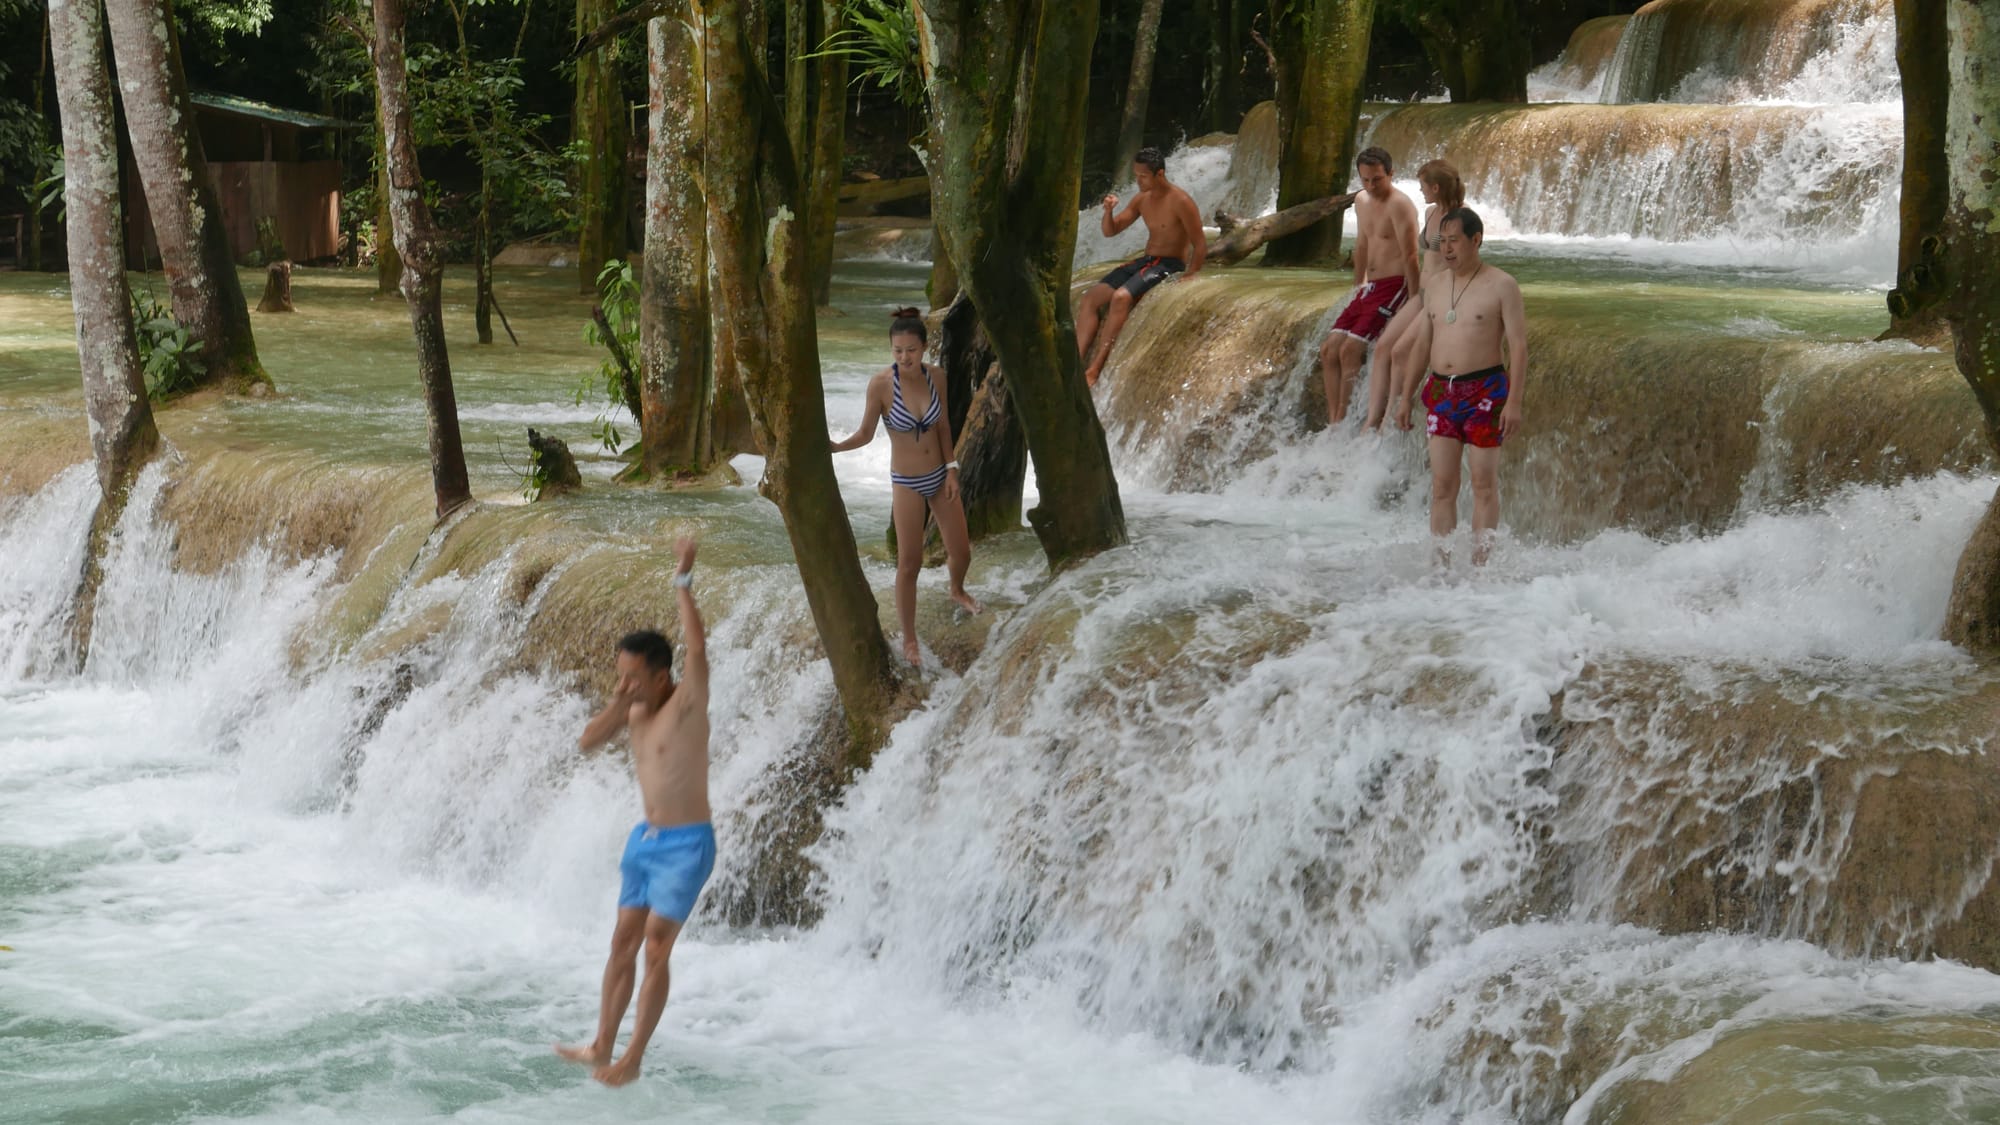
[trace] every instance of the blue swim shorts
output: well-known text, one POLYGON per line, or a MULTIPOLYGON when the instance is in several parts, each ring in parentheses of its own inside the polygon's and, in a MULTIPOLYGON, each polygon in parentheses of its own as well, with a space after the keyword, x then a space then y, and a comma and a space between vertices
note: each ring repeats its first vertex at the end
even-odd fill
POLYGON ((708 821, 659 829, 642 820, 630 833, 620 865, 622 884, 618 904, 619 909, 644 907, 652 913, 683 924, 692 911, 699 894, 714 869, 716 845, 713 827, 708 821))

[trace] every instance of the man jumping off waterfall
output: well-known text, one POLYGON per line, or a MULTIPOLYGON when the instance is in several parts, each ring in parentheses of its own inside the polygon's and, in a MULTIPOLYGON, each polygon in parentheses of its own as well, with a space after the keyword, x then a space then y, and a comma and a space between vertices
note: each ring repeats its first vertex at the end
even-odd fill
MULTIPOLYGON (((1497 479, 1501 442, 1517 433, 1522 425, 1521 388, 1527 363, 1524 303, 1515 278, 1482 262, 1483 224, 1476 212, 1460 206, 1444 215, 1440 223, 1438 251, 1447 267, 1442 276, 1425 279, 1422 320, 1410 330, 1415 340, 1415 370, 1430 370, 1423 389, 1432 475, 1431 530, 1435 537, 1449 536, 1456 528, 1461 459, 1469 462, 1473 496, 1474 564, 1485 564, 1499 520, 1500 500, 1497 479)), ((1397 426, 1410 430, 1414 381, 1397 406, 1397 426)), ((1449 560, 1440 544, 1439 561, 1449 560)))
POLYGON ((593 1067, 596 1080, 617 1087, 637 1079, 643 1054, 662 1014, 669 992, 669 958, 674 944, 715 864, 716 848, 708 797, 709 687, 703 623, 691 591, 696 542, 685 537, 676 543, 678 604, 686 653, 681 682, 673 679, 671 643, 652 630, 629 634, 618 642, 616 691, 607 706, 587 723, 579 739, 579 750, 593 751, 629 727, 634 767, 646 817, 629 834, 620 866, 622 880, 610 953, 603 976, 600 1017, 595 1038, 587 1045, 555 1047, 561 1057, 593 1067), (632 1038, 623 1057, 612 1061, 617 1033, 635 988, 635 963, 644 943, 645 971, 632 1038))
POLYGON ((1356 288, 1320 349, 1319 364, 1326 397, 1329 426, 1344 421, 1367 348, 1378 340, 1419 279, 1418 232, 1421 226, 1414 202, 1393 186, 1393 159, 1384 149, 1370 146, 1359 154, 1355 162, 1362 189, 1354 198, 1357 232, 1352 258, 1356 288))
POLYGON ((1102 199, 1101 234, 1110 239, 1143 218, 1149 231, 1145 253, 1117 268, 1083 295, 1076 312, 1076 333, 1080 356, 1089 361, 1085 374, 1088 383, 1094 387, 1130 311, 1149 290, 1171 276, 1184 272, 1191 278, 1203 268, 1207 247, 1199 211, 1190 194, 1168 181, 1163 157, 1156 147, 1140 149, 1133 165, 1138 191, 1122 212, 1117 212, 1118 196, 1109 193, 1102 199), (1111 310, 1103 319, 1102 340, 1092 359, 1092 340, 1099 335, 1099 317, 1107 302, 1111 310))

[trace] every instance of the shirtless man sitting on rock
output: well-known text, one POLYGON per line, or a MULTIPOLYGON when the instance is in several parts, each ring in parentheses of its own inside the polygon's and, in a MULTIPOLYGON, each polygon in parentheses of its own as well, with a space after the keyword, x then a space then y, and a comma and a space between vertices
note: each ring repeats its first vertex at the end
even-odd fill
POLYGON ((1184 272, 1193 277, 1202 268, 1208 248, 1198 208, 1186 191, 1168 181, 1163 158, 1157 148, 1142 148, 1133 161, 1138 192, 1122 212, 1117 212, 1118 196, 1107 194, 1102 201, 1101 234, 1110 239, 1143 218, 1149 231, 1145 253, 1114 270, 1084 294, 1075 315, 1079 355, 1089 361, 1085 379, 1094 387, 1130 311, 1146 292, 1171 276, 1184 272), (1092 341, 1098 334, 1100 312, 1108 302, 1111 311, 1103 320, 1102 342, 1092 359, 1092 341))
POLYGON ((1391 319, 1416 286, 1420 269, 1417 234, 1421 225, 1414 202, 1393 186, 1393 159, 1381 147, 1369 147, 1357 155, 1356 166, 1362 189, 1353 198, 1358 231, 1352 256, 1355 287, 1349 302, 1320 348, 1319 365, 1325 392, 1329 426, 1344 421, 1358 376, 1369 346, 1381 338, 1391 319))
MULTIPOLYGON (((1474 211, 1461 207, 1445 214, 1439 224, 1439 251, 1446 268, 1440 276, 1425 279, 1422 319, 1413 329, 1416 369, 1432 372, 1423 384, 1432 477, 1431 529, 1434 537, 1448 537, 1456 528, 1461 461, 1469 462, 1473 496, 1474 564, 1486 562, 1501 510, 1497 476, 1502 441, 1519 432, 1522 422, 1521 392, 1527 364, 1524 301, 1517 280, 1480 260, 1484 224, 1474 211)), ((1397 404, 1396 425, 1410 430, 1414 383, 1397 404)), ((1449 561, 1440 544, 1439 561, 1449 561)))

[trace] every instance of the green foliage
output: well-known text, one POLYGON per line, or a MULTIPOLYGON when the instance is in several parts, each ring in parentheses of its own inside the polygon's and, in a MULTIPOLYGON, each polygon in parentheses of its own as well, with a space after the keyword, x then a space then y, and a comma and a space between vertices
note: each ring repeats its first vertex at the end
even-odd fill
POLYGON ((910 3, 893 0, 849 0, 843 30, 825 40, 817 54, 846 55, 855 71, 853 82, 869 81, 890 94, 898 104, 910 108, 921 106, 925 100, 915 16, 910 3))
POLYGON ((199 357, 200 341, 174 319, 169 309, 159 303, 150 291, 131 291, 131 298, 139 355, 150 398, 158 402, 193 388, 206 370, 199 357))
POLYGON ((531 447, 529 453, 528 468, 524 473, 520 473, 523 498, 531 502, 537 500, 549 482, 548 470, 543 461, 541 451, 531 447))
POLYGON ((44 174, 33 183, 28 202, 37 215, 53 206, 58 208, 56 217, 60 221, 66 221, 66 165, 60 146, 50 146, 43 152, 39 170, 45 169, 44 174))
MULTIPOLYGON (((593 423, 594 433, 604 450, 616 454, 622 446, 622 435, 610 419, 611 410, 626 405, 625 371, 610 353, 609 343, 594 319, 585 329, 586 343, 607 347, 607 354, 596 373, 583 377, 575 391, 574 401, 579 405, 595 402, 605 407, 593 423)), ((640 287, 629 262, 613 260, 606 262, 597 279, 600 305, 626 357, 638 356, 640 316, 640 287)))

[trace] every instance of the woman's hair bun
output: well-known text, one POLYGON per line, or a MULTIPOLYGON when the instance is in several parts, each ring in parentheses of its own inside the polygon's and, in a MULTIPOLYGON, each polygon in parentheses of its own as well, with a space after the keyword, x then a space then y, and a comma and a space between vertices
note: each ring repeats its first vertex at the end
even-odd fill
POLYGON ((895 310, 891 313, 891 320, 912 319, 922 319, 922 312, 914 307, 903 307, 895 310))

